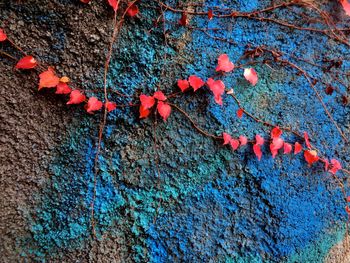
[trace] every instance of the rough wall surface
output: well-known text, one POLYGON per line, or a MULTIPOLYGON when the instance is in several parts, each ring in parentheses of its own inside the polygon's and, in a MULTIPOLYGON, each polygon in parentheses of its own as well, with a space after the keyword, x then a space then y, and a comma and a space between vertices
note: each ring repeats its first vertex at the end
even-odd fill
MULTIPOLYGON (((331 248, 343 238, 346 216, 340 191, 320 166, 308 167, 301 156, 279 156, 273 159, 267 153, 259 163, 249 146, 235 152, 198 133, 181 113, 174 111, 166 123, 155 116, 140 122, 136 108, 130 107, 116 110, 108 116, 99 162, 95 205, 96 239, 91 236, 90 204, 93 197, 94 163, 100 114, 87 115, 81 107, 66 107, 64 98, 55 96, 49 90, 37 92, 37 72, 22 73, 13 70, 13 61, 1 57, 0 71, 3 82, 0 95, 1 105, 1 170, 0 255, 5 262, 208 262, 323 262, 331 248)), ((160 14, 153 1, 140 1, 140 14, 137 18, 126 20, 113 53, 108 81, 109 86, 125 94, 138 96, 139 92, 152 93, 158 86, 167 93, 177 91, 176 80, 195 74, 205 79, 214 75, 218 55, 225 52, 236 62, 247 44, 275 47, 284 52, 322 63, 324 59, 345 58, 341 70, 348 71, 348 48, 318 33, 293 30, 270 23, 255 22, 245 19, 209 20, 203 17, 188 17, 199 28, 222 28, 211 33, 215 36, 231 39, 229 44, 206 36, 203 32, 177 26, 179 15, 167 11, 167 45, 165 45, 162 25, 154 27, 154 21, 160 14)), ((0 14, 2 26, 21 47, 37 56, 46 65, 54 65, 60 74, 67 75, 90 95, 103 97, 103 66, 112 29, 113 13, 103 1, 92 1, 88 6, 72 0, 32 1, 0 1, 0 14)), ((252 87, 242 78, 242 71, 238 70, 222 78, 228 86, 234 87, 238 97, 250 111, 278 125, 288 126, 300 131, 308 131, 315 144, 329 157, 339 158, 345 167, 350 162, 349 151, 305 80, 291 68, 256 66, 260 78, 258 86, 252 87)), ((172 100, 190 114, 202 128, 219 135, 224 131, 253 137, 257 133, 268 134, 269 130, 247 118, 237 119, 235 113, 238 108, 231 97, 224 96, 224 107, 217 106, 209 92, 204 89, 172 100)), ((316 85, 332 114, 348 137, 350 123, 349 106, 343 107, 336 95, 325 96, 322 85, 316 85)), ((212 1, 200 2, 208 7, 221 5, 243 11, 249 11, 268 6, 273 1, 212 1)), ((297 61, 315 77, 327 78, 319 68, 297 61)), ((336 1, 325 6, 335 16, 345 19, 336 1)), ((284 9, 275 14, 291 20, 299 18, 292 10, 284 9)), ((111 98, 122 105, 134 100, 111 92, 111 98)), ((6 52, 14 52, 9 45, 0 44, 6 52)), ((296 140, 287 133, 285 139, 296 140)))

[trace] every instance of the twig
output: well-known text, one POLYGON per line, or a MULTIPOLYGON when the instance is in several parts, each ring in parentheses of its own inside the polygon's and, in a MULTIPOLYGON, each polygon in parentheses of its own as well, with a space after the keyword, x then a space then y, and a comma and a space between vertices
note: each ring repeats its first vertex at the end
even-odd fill
POLYGON ((180 112, 191 122, 195 129, 196 129, 202 134, 208 137, 210 137, 217 140, 218 139, 223 139, 223 137, 222 136, 218 136, 211 134, 200 128, 190 116, 182 109, 176 105, 171 103, 167 103, 171 106, 180 112))

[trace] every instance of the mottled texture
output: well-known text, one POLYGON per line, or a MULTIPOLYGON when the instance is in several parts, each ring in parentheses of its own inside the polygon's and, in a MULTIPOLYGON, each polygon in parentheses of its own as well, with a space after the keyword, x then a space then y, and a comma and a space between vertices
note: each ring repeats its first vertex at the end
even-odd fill
MULTIPOLYGON (((13 61, 1 57, 1 69, 6 89, 1 89, 2 156, 1 177, 1 218, 0 253, 7 263, 22 260, 56 262, 314 262, 322 262, 332 246, 342 239, 346 217, 341 192, 320 165, 308 168, 301 155, 271 157, 266 146, 260 163, 249 145, 234 153, 220 141, 215 141, 200 134, 182 114, 174 109, 167 123, 152 115, 149 119, 140 121, 135 107, 120 108, 109 115, 99 158, 95 206, 96 240, 91 235, 91 204, 94 180, 94 163, 100 114, 87 115, 80 106, 65 107, 63 97, 54 96, 50 91, 36 92, 36 73, 12 72, 13 61)), ((324 59, 347 57, 349 52, 347 48, 317 33, 292 30, 270 23, 263 23, 245 19, 208 20, 204 17, 189 16, 190 24, 196 27, 223 28, 219 31, 206 31, 213 36, 233 39, 231 44, 216 40, 197 30, 178 26, 179 13, 166 12, 166 27, 167 45, 165 45, 162 22, 155 26, 154 21, 160 14, 156 3, 143 1, 140 5, 140 16, 125 21, 113 52, 108 79, 109 88, 134 97, 121 97, 110 91, 110 99, 120 104, 134 101, 141 92, 150 94, 159 87, 168 94, 177 90, 176 80, 194 74, 206 79, 214 75, 218 54, 227 53, 234 62, 241 56, 247 44, 270 46, 319 63, 324 59)), ((18 43, 48 65, 55 65, 59 74, 68 76, 89 95, 103 96, 102 81, 104 61, 111 33, 112 12, 104 2, 92 1, 88 6, 72 1, 49 1, 16 3, 6 2, 0 10, 6 32, 18 43)), ((349 162, 349 152, 304 78, 289 68, 262 65, 255 67, 259 75, 259 84, 252 88, 242 77, 243 69, 215 78, 223 79, 227 87, 233 87, 239 98, 248 110, 274 123, 302 131, 307 130, 316 146, 329 157, 339 158, 345 167, 349 162)), ((244 134, 252 138, 257 132, 269 137, 269 130, 245 116, 239 121, 234 113, 238 109, 233 99, 224 94, 224 107, 219 107, 206 87, 170 100, 189 113, 200 127, 218 135, 225 131, 235 135, 244 134)), ((336 95, 325 96, 322 84, 315 85, 335 118, 349 137, 349 107, 343 107, 336 95)), ((270 1, 242 1, 205 1, 206 6, 223 5, 243 11, 250 11, 270 5, 270 1)), ((285 57, 307 69, 313 75, 327 80, 327 76, 314 66, 285 57)), ((291 10, 283 9, 277 15, 289 19, 299 19, 291 10)), ((341 19, 345 19, 335 3, 325 7, 341 19)), ((344 61, 341 70, 348 71, 350 62, 344 61)), ((14 52, 7 44, 0 44, 8 52, 14 52)), ((285 133, 284 138, 293 141, 295 137, 285 133)), ((339 85, 339 89, 346 93, 346 88, 339 85)))

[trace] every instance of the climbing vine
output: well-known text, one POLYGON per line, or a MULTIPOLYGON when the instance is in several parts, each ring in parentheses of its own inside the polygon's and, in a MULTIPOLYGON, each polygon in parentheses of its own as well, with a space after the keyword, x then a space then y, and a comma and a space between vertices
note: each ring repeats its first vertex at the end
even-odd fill
MULTIPOLYGON (((350 171, 342 166, 341 161, 334 158, 327 159, 324 154, 312 144, 307 131, 301 132, 269 122, 248 111, 237 97, 235 89, 224 83, 221 77, 237 71, 242 72, 241 76, 254 87, 259 81, 259 73, 254 67, 259 64, 268 65, 276 65, 293 70, 296 75, 303 77, 316 96, 325 113, 346 144, 349 140, 328 109, 320 93, 314 86, 318 83, 323 84, 326 94, 338 93, 345 107, 348 103, 348 94, 341 91, 332 84, 316 78, 299 65, 285 58, 285 53, 277 49, 262 45, 258 46, 247 46, 239 60, 234 63, 227 54, 217 54, 217 65, 215 69, 216 74, 204 80, 196 75, 192 75, 187 78, 172 80, 179 90, 172 93, 160 88, 151 94, 139 94, 135 97, 115 91, 121 98, 130 97, 133 101, 127 104, 118 104, 110 99, 107 84, 107 77, 114 44, 125 19, 133 19, 141 14, 136 0, 128 3, 117 0, 107 0, 114 12, 113 29, 104 69, 104 100, 93 96, 89 97, 80 89, 73 84, 68 76, 59 76, 52 66, 44 66, 38 59, 24 51, 11 39, 11 32, 0 28, 0 42, 10 45, 21 52, 23 56, 19 59, 3 51, 0 54, 16 61, 15 70, 38 70, 39 76, 38 90, 44 89, 54 89, 56 94, 68 97, 67 105, 83 104, 87 114, 94 114, 102 110, 103 117, 99 129, 98 142, 95 160, 94 185, 94 195, 91 205, 91 221, 93 233, 95 232, 94 219, 94 204, 96 193, 96 178, 98 174, 97 166, 107 115, 118 108, 133 107, 141 119, 153 117, 151 113, 160 115, 165 122, 170 118, 173 110, 180 112, 200 134, 219 141, 236 151, 237 149, 251 147, 256 157, 260 160, 263 154, 262 147, 268 145, 273 159, 279 154, 303 154, 306 163, 310 166, 321 163, 334 181, 341 189, 344 199, 346 212, 350 215, 350 209, 348 205, 350 198, 346 192, 346 186, 343 180, 337 175, 341 172, 349 176, 350 171), (231 96, 239 108, 236 113, 237 119, 248 118, 264 126, 269 127, 271 131, 270 135, 256 134, 254 138, 249 138, 244 134, 231 134, 224 132, 219 136, 203 129, 188 112, 172 102, 172 98, 194 93, 202 88, 211 92, 216 103, 222 107, 225 96, 231 96), (298 139, 294 141, 288 141, 283 138, 283 133, 291 133, 298 139)), ((177 26, 202 32, 206 36, 222 42, 228 42, 233 41, 211 35, 209 28, 199 28, 190 24, 189 16, 200 16, 205 17, 209 20, 216 19, 246 19, 271 23, 294 30, 309 31, 319 33, 340 44, 350 47, 347 37, 350 28, 340 28, 335 25, 331 16, 312 1, 294 0, 284 2, 250 12, 245 12, 217 7, 207 8, 200 6, 193 5, 190 10, 171 6, 159 0, 154 1, 161 13, 156 23, 162 22, 165 29, 166 19, 164 13, 168 11, 179 15, 177 26), (268 15, 275 10, 293 8, 291 7, 307 8, 315 12, 318 16, 318 22, 323 24, 325 28, 304 26, 268 15)), ((326 67, 302 58, 294 57, 297 61, 302 61, 320 69, 331 77, 333 81, 346 86, 342 79, 343 77, 333 70, 341 66, 342 60, 325 61, 326 67)), ((339 1, 346 14, 350 16, 350 4, 345 0, 339 1)), ((88 4, 90 0, 80 0, 83 4, 88 4)), ((164 37, 166 43, 166 33, 164 29, 164 37)))

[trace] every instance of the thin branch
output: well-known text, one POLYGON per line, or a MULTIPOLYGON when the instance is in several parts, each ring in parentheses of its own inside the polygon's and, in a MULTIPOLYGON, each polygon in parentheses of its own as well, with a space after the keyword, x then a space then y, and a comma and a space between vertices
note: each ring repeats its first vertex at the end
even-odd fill
POLYGON ((192 123, 193 127, 199 131, 202 134, 208 137, 210 137, 217 140, 221 140, 224 138, 221 136, 217 136, 206 131, 199 127, 193 119, 182 109, 176 105, 174 104, 168 103, 170 106, 174 108, 180 112, 192 123))

